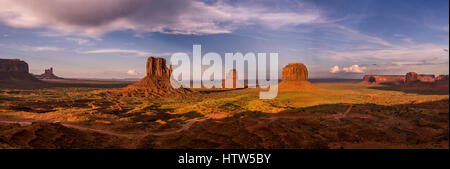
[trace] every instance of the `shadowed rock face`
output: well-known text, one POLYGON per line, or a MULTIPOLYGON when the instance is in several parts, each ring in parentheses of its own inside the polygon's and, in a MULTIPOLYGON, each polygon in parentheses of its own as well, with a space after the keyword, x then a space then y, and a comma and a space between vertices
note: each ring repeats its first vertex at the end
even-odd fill
POLYGON ((28 66, 29 65, 25 62, 18 59, 0 59, 0 72, 3 73, 9 73, 13 72, 18 73, 29 73, 28 66))
POLYGON ((405 83, 411 83, 419 81, 419 77, 418 79, 419 75, 417 73, 413 72, 410 72, 406 74, 405 79, 405 83))
POLYGON ((448 88, 449 86, 449 75, 439 75, 439 76, 435 78, 435 84, 440 87, 444 88, 448 88))
POLYGON ((403 75, 365 75, 363 79, 364 82, 380 84, 402 84, 405 80, 405 76, 403 75))
POLYGON ((303 63, 290 63, 282 69, 282 81, 307 81, 308 77, 308 71, 306 67, 303 63))
POLYGON ((10 85, 15 84, 11 87, 23 86, 27 86, 31 84, 31 82, 41 82, 38 80, 32 75, 29 72, 28 64, 25 62, 18 59, 0 59, 0 86, 6 85, 10 85))

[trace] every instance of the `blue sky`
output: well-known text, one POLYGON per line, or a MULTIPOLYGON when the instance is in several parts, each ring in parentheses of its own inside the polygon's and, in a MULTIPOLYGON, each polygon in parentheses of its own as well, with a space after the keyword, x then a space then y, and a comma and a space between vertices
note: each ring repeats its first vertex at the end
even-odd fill
POLYGON ((269 0, 223 1, 209 0, 205 1, 183 0, 155 1, 129 0, 99 0, 94 2, 86 0, 68 1, 49 0, 36 2, 32 0, 0 0, 0 58, 19 58, 29 63, 31 73, 42 73, 45 68, 53 67, 57 75, 64 77, 81 78, 133 78, 142 77, 145 73, 145 61, 148 56, 159 56, 167 58, 174 52, 183 52, 192 53, 192 44, 201 44, 203 52, 217 52, 223 56, 225 52, 279 52, 279 65, 280 69, 289 62, 304 62, 309 70, 311 78, 360 78, 366 74, 404 74, 411 71, 430 74, 448 74, 449 64, 449 0, 422 1, 418 0, 323 0, 319 1, 307 0, 300 1, 292 0, 268 1, 269 0))

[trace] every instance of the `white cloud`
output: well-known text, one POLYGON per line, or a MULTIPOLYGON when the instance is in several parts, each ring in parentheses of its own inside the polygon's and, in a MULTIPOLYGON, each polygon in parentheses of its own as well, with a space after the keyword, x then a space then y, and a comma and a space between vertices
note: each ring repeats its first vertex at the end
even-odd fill
POLYGON ((127 71, 127 75, 135 76, 140 74, 138 72, 137 73, 135 69, 131 69, 127 71))
POLYGON ((358 65, 353 65, 349 67, 344 67, 341 69, 340 70, 338 66, 336 66, 332 67, 330 71, 330 73, 364 73, 364 69, 365 70, 368 68, 366 67, 361 67, 358 65))
POLYGON ((337 73, 341 70, 340 69, 337 65, 335 66, 330 69, 330 73, 337 73))
POLYGON ((65 38, 65 40, 72 41, 73 41, 80 45, 86 45, 91 44, 91 41, 87 39, 79 38, 72 38, 68 37, 70 38, 65 38))
POLYGON ((196 0, 177 0, 155 1, 129 0, 79 0, 75 1, 43 0, 39 1, 31 0, 2 0, 0 3, 0 21, 12 27, 27 28, 46 28, 57 31, 57 33, 94 37, 98 37, 106 33, 121 30, 133 30, 137 32, 158 32, 176 34, 206 34, 229 33, 241 26, 258 25, 273 29, 277 29, 281 27, 292 26, 314 23, 322 19, 320 11, 312 7, 304 7, 295 11, 280 11, 275 8, 253 5, 235 4, 231 5, 222 1, 211 3, 207 3, 196 0))
POLYGON ((402 40, 407 43, 413 43, 413 42, 412 38, 403 38, 402 40))
POLYGON ((61 51, 65 49, 56 47, 49 46, 39 46, 35 47, 29 47, 24 50, 39 51, 61 51))
POLYGON ((408 61, 425 60, 437 57, 444 60, 448 60, 449 53, 442 49, 449 47, 447 46, 431 44, 412 44, 407 46, 401 46, 382 48, 371 48, 359 50, 351 50, 341 52, 331 51, 327 53, 321 53, 326 59, 331 60, 338 60, 340 61, 345 60, 349 60, 355 62, 367 62, 375 60, 384 61, 397 61, 395 60, 404 61, 408 61))
POLYGON ((137 50, 123 49, 98 49, 96 50, 82 51, 78 53, 87 54, 94 54, 111 53, 128 54, 134 54, 140 56, 168 56, 172 54, 173 53, 153 53, 146 51, 137 50))
POLYGON ((99 50, 96 50, 84 51, 80 53, 89 54, 93 54, 110 53, 119 53, 123 54, 130 53, 135 54, 139 56, 150 56, 151 54, 151 53, 143 51, 135 50, 117 49, 97 49, 99 50))
POLYGON ((366 68, 367 67, 361 67, 358 65, 353 65, 349 67, 344 67, 343 66, 342 71, 350 73, 363 73, 366 68))
MULTIPOLYGON (((395 45, 381 38, 373 36, 368 35, 360 32, 360 31, 341 25, 333 24, 329 24, 334 28, 335 28, 334 31, 340 34, 344 35, 350 39, 348 39, 346 40, 365 42, 363 43, 374 44, 379 45, 385 47, 391 47, 395 46, 395 45)), ((329 29, 332 30, 334 30, 333 29, 329 29)))

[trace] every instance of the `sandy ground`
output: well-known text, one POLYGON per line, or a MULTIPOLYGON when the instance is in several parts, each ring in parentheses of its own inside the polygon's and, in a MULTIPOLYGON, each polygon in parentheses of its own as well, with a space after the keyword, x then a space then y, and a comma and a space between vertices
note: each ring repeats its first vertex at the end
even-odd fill
POLYGON ((297 91, 281 92, 275 100, 257 100, 259 91, 255 89, 227 90, 199 90, 195 96, 177 98, 175 97, 154 99, 133 97, 116 97, 108 95, 108 91, 127 84, 130 82, 99 82, 91 81, 73 85, 71 81, 58 82, 56 86, 34 89, 0 89, 0 148, 43 148, 47 149, 72 148, 157 148, 265 148, 314 149, 321 148, 419 148, 448 149, 449 128, 448 90, 424 90, 393 88, 381 86, 365 86, 352 82, 312 83, 321 90, 309 91, 297 91))

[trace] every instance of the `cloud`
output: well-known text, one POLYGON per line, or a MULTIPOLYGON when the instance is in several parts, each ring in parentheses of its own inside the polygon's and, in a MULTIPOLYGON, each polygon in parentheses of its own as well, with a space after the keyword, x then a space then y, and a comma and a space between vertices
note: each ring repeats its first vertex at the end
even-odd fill
POLYGON ((445 32, 449 32, 449 25, 435 25, 431 24, 433 25, 427 25, 428 27, 434 30, 445 32))
POLYGON ((143 51, 135 50, 118 49, 97 49, 99 50, 96 50, 84 51, 80 53, 89 54, 93 54, 110 53, 119 53, 124 54, 128 53, 133 53, 139 56, 150 56, 151 54, 151 53, 143 51))
POLYGON ((337 65, 333 67, 332 67, 330 71, 330 73, 337 73, 341 70, 340 69, 337 65))
POLYGON ((337 60, 341 61, 346 60, 350 60, 356 62, 370 62, 375 60, 382 61, 409 61, 424 60, 437 57, 443 60, 448 60, 448 53, 444 49, 449 46, 430 44, 412 44, 407 46, 400 46, 381 48, 370 47, 366 49, 350 49, 346 51, 338 52, 340 51, 331 51, 320 53, 321 57, 324 57, 329 60, 337 60))
POLYGON ((65 38, 65 40, 71 41, 75 42, 80 45, 87 45, 92 44, 90 40, 81 38, 65 38))
POLYGON ((131 69, 127 71, 127 75, 135 76, 140 74, 138 72, 137 73, 135 69, 131 69))
POLYGON ((309 24, 317 22, 322 19, 320 11, 312 7, 306 7, 293 11, 281 11, 269 6, 261 6, 235 3, 231 4, 224 1, 211 2, 207 3, 197 0, 167 0, 163 1, 145 0, 79 0, 75 1, 45 0, 36 1, 34 0, 2 0, 0 3, 0 21, 12 27, 25 28, 47 28, 51 30, 57 30, 56 34, 60 33, 93 37, 98 37, 106 33, 121 30, 132 30, 138 32, 159 32, 173 34, 206 34, 229 33, 242 26, 254 25, 258 25, 273 29, 289 26, 295 26, 303 24, 309 24))
POLYGON ((361 67, 358 65, 353 65, 349 67, 344 67, 341 69, 340 70, 338 66, 336 66, 332 67, 330 71, 330 73, 364 73, 364 69, 365 70, 368 68, 366 67, 361 67))
POLYGON ((407 43, 413 43, 413 42, 412 38, 403 38, 402 40, 407 43))
POLYGON ((173 53, 153 53, 145 51, 138 50, 120 49, 98 49, 96 50, 82 51, 78 53, 87 54, 94 54, 111 53, 118 53, 123 55, 128 54, 135 54, 139 56, 168 56, 172 54, 173 53))
POLYGON ((49 46, 39 46, 35 47, 29 47, 23 50, 39 51, 61 51, 65 49, 56 47, 49 46))
POLYGON ((353 65, 349 67, 344 67, 343 66, 342 71, 350 73, 364 73, 364 69, 365 71, 366 67, 361 67, 358 65, 353 65))
POLYGON ((381 38, 373 36, 368 35, 360 32, 360 31, 341 25, 334 24, 330 24, 328 25, 333 27, 331 28, 336 28, 333 30, 334 29, 329 29, 334 31, 339 34, 341 34, 347 36, 348 40, 354 41, 358 41, 362 42, 367 43, 378 45, 384 47, 391 47, 395 46, 395 45, 381 38))

